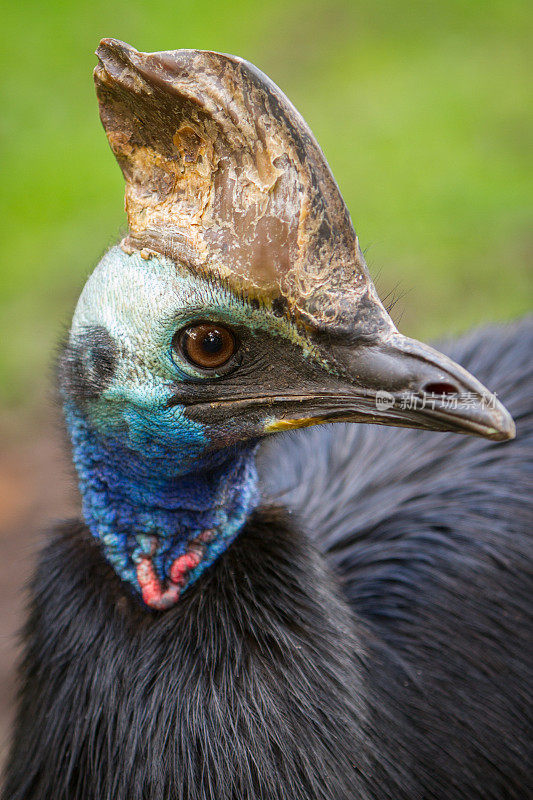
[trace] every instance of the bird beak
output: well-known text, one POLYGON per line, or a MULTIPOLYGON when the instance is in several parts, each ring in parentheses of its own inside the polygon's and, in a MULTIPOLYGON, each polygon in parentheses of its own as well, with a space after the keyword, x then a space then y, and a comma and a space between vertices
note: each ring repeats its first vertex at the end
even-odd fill
POLYGON ((288 413, 267 423, 266 430, 270 432, 336 421, 361 422, 425 429, 435 431, 450 431, 476 435, 497 441, 515 438, 515 425, 509 413, 496 397, 465 369, 440 352, 418 341, 404 336, 392 328, 374 338, 373 343, 352 345, 331 343, 323 351, 343 377, 334 388, 331 384, 312 399, 308 396, 297 414, 288 413))

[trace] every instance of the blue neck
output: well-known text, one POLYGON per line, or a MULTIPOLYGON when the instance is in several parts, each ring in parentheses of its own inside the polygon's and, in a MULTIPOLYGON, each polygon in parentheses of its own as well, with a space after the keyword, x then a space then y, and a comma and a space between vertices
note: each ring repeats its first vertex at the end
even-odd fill
POLYGON ((73 446, 73 458, 78 474, 83 503, 83 515, 91 532, 99 541, 106 557, 122 580, 128 582, 149 607, 160 609, 171 607, 181 595, 226 549, 236 537, 248 516, 258 503, 257 476, 253 444, 232 447, 198 459, 183 473, 175 467, 180 455, 173 452, 152 454, 148 451, 140 452, 127 446, 118 434, 105 435, 96 430, 76 408, 66 406, 66 419, 73 446), (174 464, 173 470, 164 465, 174 464))

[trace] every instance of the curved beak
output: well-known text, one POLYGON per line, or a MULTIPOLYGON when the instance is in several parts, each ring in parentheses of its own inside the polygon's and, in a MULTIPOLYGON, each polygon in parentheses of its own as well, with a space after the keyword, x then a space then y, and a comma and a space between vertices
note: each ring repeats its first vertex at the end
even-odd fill
POLYGON ((282 414, 268 421, 265 431, 270 432, 336 421, 363 422, 440 431, 450 431, 480 436, 497 441, 515 438, 515 425, 512 417, 496 396, 460 365, 430 346, 404 336, 391 327, 384 335, 378 335, 371 344, 329 344, 326 353, 344 379, 336 379, 318 393, 301 398, 298 413, 294 414, 295 404, 287 401, 282 414))
POLYGON ((432 347, 394 331, 385 342, 349 354, 336 351, 336 359, 344 361, 350 374, 368 390, 374 401, 377 422, 444 431, 452 431, 473 434, 496 440, 513 439, 516 433, 513 419, 497 397, 464 368, 432 347))

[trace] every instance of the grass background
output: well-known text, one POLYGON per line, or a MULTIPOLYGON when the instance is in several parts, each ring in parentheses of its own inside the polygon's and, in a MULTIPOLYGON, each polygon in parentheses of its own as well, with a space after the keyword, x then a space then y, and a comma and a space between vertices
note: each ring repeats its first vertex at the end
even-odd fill
POLYGON ((531 141, 533 110, 527 64, 532 38, 530 4, 513 0, 443 0, 439 2, 381 2, 377 0, 263 0, 259 2, 197 0, 94 0, 89 2, 20 0, 2 7, 3 46, 0 55, 2 196, 0 266, 0 406, 24 417, 44 396, 54 344, 69 319, 78 292, 91 269, 124 228, 122 177, 100 126, 92 82, 93 52, 102 36, 116 36, 144 50, 196 47, 235 53, 252 60, 283 88, 313 128, 343 191, 380 294, 401 296, 392 313, 404 332, 422 338, 461 330, 483 321, 513 318, 531 307, 531 258, 533 246, 531 195, 532 177, 531 141))

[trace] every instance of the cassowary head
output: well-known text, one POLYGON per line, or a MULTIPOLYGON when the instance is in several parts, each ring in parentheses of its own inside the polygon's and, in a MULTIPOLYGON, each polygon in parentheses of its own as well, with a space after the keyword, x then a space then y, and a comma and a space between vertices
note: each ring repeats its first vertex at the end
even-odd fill
MULTIPOLYGON (((95 76, 101 116, 108 138, 125 178, 129 234, 106 254, 86 284, 77 307, 61 371, 61 383, 73 440, 86 442, 76 458, 82 481, 89 462, 112 462, 122 478, 113 482, 97 471, 101 483, 128 484, 129 501, 146 500, 147 486, 157 494, 149 508, 168 507, 168 480, 222 464, 227 454, 271 432, 335 421, 356 421, 478 434, 493 439, 512 439, 515 425, 504 407, 468 372, 432 348, 400 335, 376 294, 345 205, 323 155, 305 122, 279 89, 249 63, 233 56, 190 50, 145 54, 110 38, 101 42, 95 76), (94 454, 96 443, 106 442, 106 458, 94 454)), ((144 526, 153 525, 153 514, 144 518, 144 526)), ((110 510, 109 527, 117 523, 110 510)))

